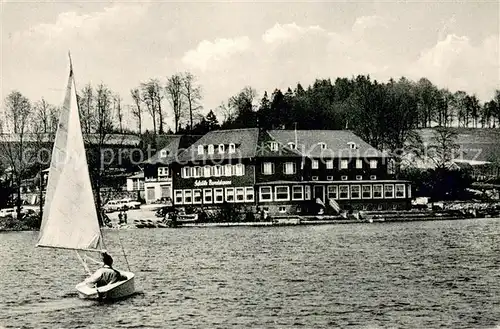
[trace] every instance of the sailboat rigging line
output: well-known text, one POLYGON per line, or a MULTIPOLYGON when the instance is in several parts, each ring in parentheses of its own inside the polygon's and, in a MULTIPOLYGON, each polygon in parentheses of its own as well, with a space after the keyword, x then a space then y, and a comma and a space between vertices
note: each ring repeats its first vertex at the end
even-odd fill
POLYGON ((103 263, 100 261, 96 260, 93 258, 85 254, 85 258, 92 261, 93 263, 101 265, 103 263))
POLYGON ((84 260, 79 253, 78 250, 75 250, 75 254, 76 253, 79 260, 80 260, 88 275, 91 275, 92 273, 88 267, 88 266, 84 260))
POLYGON ((130 269, 130 267, 125 251, 121 241, 121 238, 119 233, 118 231, 120 230, 117 230, 117 234, 120 246, 125 259, 128 270, 128 271, 132 271, 130 269))
POLYGON ((48 248, 59 249, 64 249, 80 251, 92 252, 96 252, 101 253, 105 252, 107 250, 101 249, 92 249, 78 248, 74 248, 58 246, 52 246, 37 244, 36 247, 48 248))

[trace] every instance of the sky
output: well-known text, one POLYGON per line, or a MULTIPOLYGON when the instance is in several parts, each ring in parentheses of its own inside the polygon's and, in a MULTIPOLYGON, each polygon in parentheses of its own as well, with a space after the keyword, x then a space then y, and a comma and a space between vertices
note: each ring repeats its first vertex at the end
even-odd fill
POLYGON ((495 89, 500 89, 500 67, 499 48, 500 8, 499 1, 429 1, 407 2, 398 1, 242 2, 98 1, 22 1, 0 0, 1 55, 0 78, 2 100, 11 90, 18 90, 33 101, 43 98, 53 104, 61 104, 69 65, 67 54, 71 50, 77 88, 89 83, 96 85, 102 82, 121 95, 124 104, 132 104, 129 90, 152 78, 163 80, 175 73, 188 71, 194 74, 202 88, 204 113, 214 108, 246 86, 256 88, 260 98, 266 90, 270 93, 276 88, 295 87, 299 81, 305 87, 318 78, 352 77, 361 74, 367 74, 380 81, 403 76, 415 80, 426 77, 441 88, 448 88, 452 91, 461 90, 476 94, 482 101, 491 99, 495 89))

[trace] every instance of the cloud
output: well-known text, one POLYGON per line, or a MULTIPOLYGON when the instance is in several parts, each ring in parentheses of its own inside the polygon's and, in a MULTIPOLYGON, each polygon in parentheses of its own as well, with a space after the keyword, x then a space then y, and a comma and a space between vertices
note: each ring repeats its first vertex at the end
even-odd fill
POLYGON ((303 35, 311 33, 321 33, 319 34, 326 32, 322 28, 318 26, 314 26, 304 27, 299 26, 295 23, 280 25, 282 24, 277 23, 271 28, 264 32, 262 39, 264 42, 269 44, 277 42, 284 42, 288 41, 293 40, 303 35))
POLYGON ((230 38, 223 38, 217 39, 213 42, 205 40, 199 43, 196 49, 187 51, 182 58, 182 62, 191 67, 197 69, 204 71, 210 66, 227 59, 234 55, 244 52, 250 48, 251 44, 250 39, 246 36, 240 36, 242 37, 230 38))
POLYGON ((374 15, 370 16, 361 16, 356 19, 352 27, 352 31, 355 33, 362 33, 370 29, 381 27, 385 28, 388 27, 387 23, 387 19, 384 18, 380 16, 374 15))
POLYGON ((118 4, 104 8, 104 10, 87 14, 81 14, 74 12, 64 12, 59 14, 55 22, 51 23, 41 23, 32 27, 25 31, 16 32, 13 37, 15 43, 25 43, 28 41, 44 42, 47 46, 59 41, 65 41, 69 38, 77 36, 81 38, 90 38, 103 33, 109 30, 128 25, 145 15, 148 7, 147 3, 139 5, 133 4, 118 4))
POLYGON ((464 36, 458 36, 454 34, 448 34, 444 39, 439 41, 432 47, 421 52, 420 56, 414 64, 409 72, 414 78, 421 77, 427 77, 434 83, 441 87, 447 87, 454 90, 460 89, 465 91, 477 93, 479 97, 485 99, 491 97, 494 89, 500 87, 499 39, 498 35, 491 36, 485 39, 478 45, 474 45, 468 37, 464 36))

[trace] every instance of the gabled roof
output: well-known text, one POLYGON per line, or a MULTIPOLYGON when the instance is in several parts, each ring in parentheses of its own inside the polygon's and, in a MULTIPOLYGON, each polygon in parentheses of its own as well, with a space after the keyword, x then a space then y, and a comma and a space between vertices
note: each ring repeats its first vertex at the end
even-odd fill
POLYGON ((344 130, 270 130, 269 135, 282 144, 286 145, 293 143, 297 140, 297 149, 303 156, 312 157, 385 157, 386 154, 376 149, 364 141, 359 137, 350 131, 344 130), (324 150, 319 143, 327 144, 324 150), (354 143, 355 149, 351 148, 350 143, 354 143))
POLYGON ((143 162, 145 164, 156 164, 158 163, 167 164, 172 162, 177 154, 178 153, 181 137, 180 135, 172 138, 168 141, 167 145, 162 148, 158 152, 148 159, 143 162))
POLYGON ((288 145, 281 142, 277 140, 266 131, 261 133, 259 137, 259 142, 257 150, 257 157, 263 157, 267 158, 272 157, 302 157, 302 154, 297 150, 291 149, 288 145), (270 145, 274 142, 277 143, 277 150, 272 150, 270 145))
POLYGON ((187 149, 179 154, 178 158, 178 162, 214 160, 247 158, 256 157, 259 133, 259 128, 246 128, 244 129, 218 130, 209 132, 199 139, 187 149), (218 145, 223 143, 226 147, 233 142, 236 147, 235 153, 228 153, 227 148, 223 154, 218 152, 218 145), (211 144, 214 145, 214 154, 207 154, 207 146, 211 144), (205 149, 204 154, 198 154, 198 145, 204 145, 205 149))

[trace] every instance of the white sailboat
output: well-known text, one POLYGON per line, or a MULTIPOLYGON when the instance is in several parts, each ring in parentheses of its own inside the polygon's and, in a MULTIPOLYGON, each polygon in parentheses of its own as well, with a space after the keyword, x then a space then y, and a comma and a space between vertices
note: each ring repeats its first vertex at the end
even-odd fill
MULTIPOLYGON (((42 220, 37 247, 44 247, 70 250, 74 250, 88 273, 91 273, 86 262, 80 253, 89 252, 105 252, 103 237, 100 227, 90 179, 82 134, 73 71, 70 57, 70 72, 64 102, 61 111, 53 148, 42 220)), ((125 297, 135 292, 134 281, 134 274, 129 271, 119 271, 128 279, 97 288, 86 284, 85 282, 79 283, 76 287, 78 294, 81 298, 96 299, 116 299, 125 297)))

